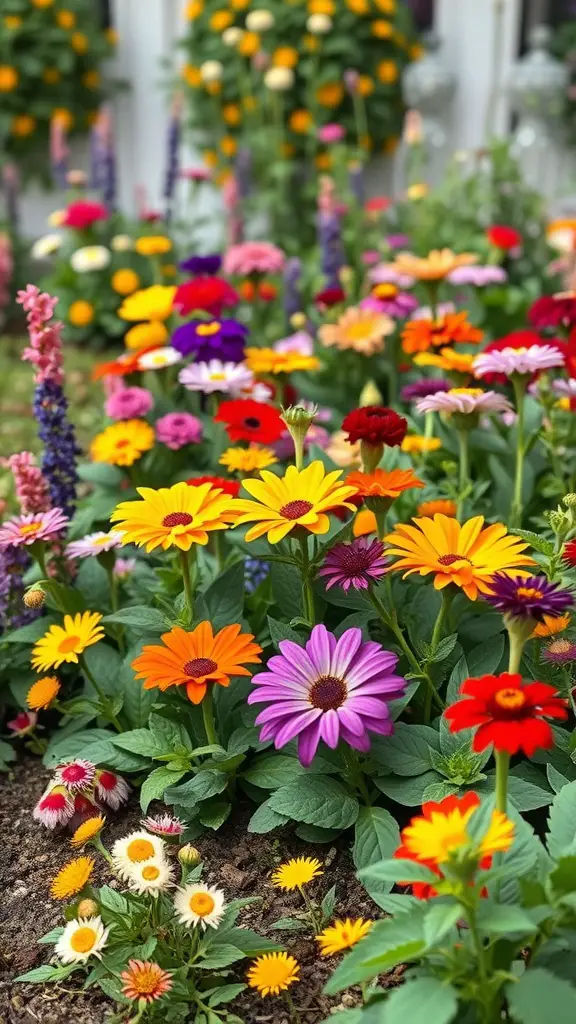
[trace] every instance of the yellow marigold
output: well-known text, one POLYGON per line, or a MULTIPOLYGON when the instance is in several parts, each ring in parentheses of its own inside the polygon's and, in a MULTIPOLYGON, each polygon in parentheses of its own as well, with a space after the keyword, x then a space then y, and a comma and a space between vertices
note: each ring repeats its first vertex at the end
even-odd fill
POLYGON ((36 119, 30 115, 23 114, 25 115, 19 115, 13 118, 10 125, 10 130, 12 134, 18 137, 25 137, 31 134, 35 131, 37 123, 36 119))
POLYGON ((430 193, 430 186, 426 183, 416 183, 409 186, 406 191, 406 195, 408 199, 415 201, 425 198, 430 193))
POLYGON ((343 951, 352 947, 368 934, 373 922, 360 919, 352 920, 348 917, 345 921, 336 920, 333 925, 325 928, 320 934, 316 936, 316 940, 319 944, 321 956, 330 956, 343 951))
POLYGON ((140 277, 132 268, 121 268, 114 273, 111 280, 111 286, 116 293, 123 296, 129 295, 136 291, 140 285, 140 277))
POLYGON ((411 454, 418 453, 427 453, 435 451, 441 448, 442 444, 441 440, 435 437, 429 438, 419 435, 414 434, 412 435, 407 435, 402 442, 401 446, 401 450, 411 454))
POLYGON ((278 995, 293 983, 299 980, 299 965, 296 959, 285 952, 265 954, 254 961, 247 973, 247 979, 249 986, 256 989, 261 996, 278 995))
POLYGON ((335 13, 335 5, 334 0, 308 0, 308 10, 309 14, 323 14, 332 17, 335 13))
POLYGON ((370 9, 369 0, 346 0, 346 4, 349 9, 354 13, 361 16, 369 13, 370 9))
POLYGON ((56 68, 52 67, 48 67, 43 70, 42 77, 44 82, 50 85, 59 83, 61 79, 61 75, 60 71, 56 68))
POLYGON ((38 671, 46 671, 53 668, 57 669, 63 662, 78 664, 79 658, 86 648, 100 641, 104 635, 104 629, 100 624, 102 617, 101 613, 87 611, 73 616, 65 614, 62 625, 53 624, 47 631, 36 643, 33 648, 31 662, 32 667, 38 671))
POLYGON ((86 300, 80 299, 73 302, 68 309, 68 320, 74 326, 79 327, 83 327, 87 326, 93 322, 95 314, 94 306, 86 300))
POLYGON ((245 352, 245 364, 255 375, 270 374, 287 374, 299 371, 310 371, 319 369, 321 363, 316 357, 305 355, 295 351, 279 352, 271 348, 246 347, 245 352))
POLYGON ((126 347, 131 350, 137 350, 154 346, 162 346, 167 344, 169 335, 166 326, 160 321, 151 321, 135 325, 127 331, 124 340, 126 347))
POLYGON ((146 421, 138 419, 131 419, 112 424, 94 438, 90 446, 90 453, 93 461, 106 463, 125 467, 132 466, 143 454, 154 446, 155 438, 154 430, 146 421))
POLYGON ((238 10, 243 10, 250 5, 251 0, 230 0, 230 5, 233 9, 238 10))
POLYGON ((214 11, 209 20, 209 25, 212 30, 216 32, 222 32, 231 25, 234 20, 234 16, 230 11, 224 10, 214 11))
POLYGON ((391 84, 397 81, 399 74, 398 66, 394 60, 384 60, 379 62, 376 69, 377 76, 382 83, 387 84, 391 84))
POLYGON ((58 873, 52 881, 50 891, 53 898, 60 899, 67 899, 81 892, 89 882, 95 863, 94 858, 83 856, 68 862, 58 873))
POLYGON ((195 20, 200 17, 204 9, 204 4, 203 0, 189 0, 185 9, 185 18, 188 20, 195 20))
POLYGON ((234 156, 237 150, 237 143, 235 139, 231 136, 224 136, 220 141, 220 148, 225 156, 230 157, 234 156))
POLYGON ((370 95, 374 92, 375 86, 374 80, 369 75, 360 75, 357 86, 358 91, 361 96, 366 97, 370 95))
POLYGON ((172 242, 170 238, 162 235, 151 235, 147 236, 142 236, 136 239, 134 247, 139 254, 145 256, 153 256, 165 254, 172 250, 172 242))
POLYGON ((76 22, 76 15, 71 11, 64 9, 56 12, 56 21, 59 27, 66 29, 70 29, 73 28, 76 22))
POLYGON ((225 123, 231 125, 237 125, 241 122, 242 114, 241 109, 239 105, 235 103, 224 104, 222 111, 222 116, 225 123))
POLYGON ((259 51, 261 41, 258 33, 250 31, 245 31, 238 43, 238 51, 243 56, 250 57, 259 51))
POLYGON ((235 522, 239 510, 237 501, 209 484, 189 486, 182 481, 168 488, 153 489, 145 487, 137 489, 141 500, 120 502, 111 517, 111 521, 118 524, 116 528, 124 532, 123 544, 134 543, 151 551, 160 546, 164 551, 174 546, 187 552, 194 543, 206 545, 211 531, 227 529, 230 523, 235 522))
POLYGON ((199 68, 187 63, 182 66, 181 75, 184 81, 192 88, 199 88, 202 84, 202 76, 199 68))
POLYGON ((293 68, 297 65, 299 58, 298 50, 293 47, 287 46, 281 46, 276 49, 272 56, 272 66, 293 68))
POLYGON ((73 834, 70 840, 71 845, 76 848, 80 848, 84 846, 93 839, 100 834, 105 824, 105 817, 100 815, 89 818, 79 825, 73 834))
POLYGON ((210 81, 205 83, 205 88, 208 93, 212 95, 218 95, 222 90, 222 85, 221 81, 218 80, 214 81, 210 81))
POLYGON ((17 69, 10 65, 0 65, 0 92, 9 92, 14 90, 18 86, 19 80, 19 74, 17 69))
POLYGON ((212 150, 205 150, 202 155, 205 164, 210 168, 215 168, 218 166, 219 160, 218 154, 212 150))
POLYGON ((3 20, 4 27, 8 30, 16 30, 21 27, 22 23, 22 18, 17 15, 6 15, 3 20))
POLYGON ((382 13, 390 15, 394 14, 396 9, 396 0, 374 0, 375 5, 382 13))
POLYGON ((176 290, 175 286, 154 285, 148 288, 138 291, 125 299, 118 311, 118 316, 122 319, 129 321, 137 321, 154 320, 165 321, 172 314, 172 304, 176 290))
POLYGON ((309 884, 312 880, 323 873, 320 861, 315 858, 303 857, 289 860, 274 871, 271 879, 273 886, 288 891, 301 888, 304 884, 309 884))
POLYGON ((377 19, 371 23, 371 32, 376 38, 383 39, 388 39, 392 37, 394 31, 393 26, 390 22, 383 19, 377 19))
POLYGON ((339 318, 335 323, 325 324, 319 328, 318 334, 322 345, 326 347, 336 347, 342 350, 353 350, 367 356, 383 351, 384 347, 384 338, 393 332, 395 325, 393 320, 385 314, 368 309, 357 307, 349 307, 339 318))
POLYGON ((230 473, 234 472, 251 473, 257 470, 263 469, 279 461, 273 450, 266 448, 251 447, 246 449, 242 448, 228 448, 219 459, 219 463, 227 467, 230 473))
POLYGON ((35 682, 28 691, 26 700, 29 707, 34 710, 47 709, 57 696, 61 688, 61 684, 57 678, 53 676, 49 676, 41 679, 35 682))
POLYGON ((316 100, 320 105, 331 108, 335 108, 341 103, 344 96, 344 88, 341 82, 333 82, 320 86, 316 91, 316 100))
POLYGON ((531 635, 531 638, 545 638, 556 635, 567 629, 571 621, 571 615, 567 613, 559 616, 544 615, 543 620, 536 625, 531 635))
POLYGON ((298 109, 293 111, 289 119, 289 127, 294 133, 301 134, 307 133, 310 129, 313 123, 313 119, 311 113, 305 109, 298 109))
POLYGON ((306 34, 303 38, 303 44, 304 48, 311 52, 318 50, 320 45, 319 37, 311 34, 306 34))
POLYGON ((70 39, 70 44, 75 52, 80 55, 87 53, 89 46, 89 41, 87 36, 81 32, 74 32, 70 39))

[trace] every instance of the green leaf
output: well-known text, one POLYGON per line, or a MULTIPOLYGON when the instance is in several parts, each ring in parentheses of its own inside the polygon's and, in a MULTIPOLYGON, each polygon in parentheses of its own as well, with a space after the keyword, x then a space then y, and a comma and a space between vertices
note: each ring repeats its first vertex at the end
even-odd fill
POLYGON ((276 789, 288 784, 302 776, 303 769, 300 763, 296 758, 285 755, 266 754, 258 758, 254 759, 249 770, 243 774, 243 778, 252 785, 265 789, 276 789))
POLYGON ((303 634, 298 632, 285 623, 268 615, 267 619, 270 635, 273 643, 278 649, 280 641, 288 639, 302 646, 306 638, 303 634))
POLYGON ((230 984, 221 986, 208 998, 208 1005, 212 1007, 224 1004, 232 1001, 246 989, 245 984, 230 984))
POLYGON ((282 949, 282 945, 274 941, 263 937, 254 931, 248 928, 238 927, 234 927, 223 931, 219 930, 218 935, 227 943, 231 943, 247 957, 252 957, 260 955, 267 952, 276 951, 282 949))
POLYGON ((58 622, 62 621, 54 616, 41 616, 41 617, 25 626, 1 636, 3 643, 14 643, 33 644, 43 636, 48 630, 51 625, 58 622))
POLYGON ((185 727, 181 723, 177 723, 159 714, 150 714, 149 727, 158 744, 163 746, 164 752, 175 752, 178 748, 182 748, 192 751, 193 747, 190 737, 185 727))
POLYGON ((106 488, 116 491, 118 491, 123 480, 123 473, 118 467, 104 463, 94 462, 78 466, 77 472, 81 480, 106 488))
POLYGON ((171 785, 175 785, 186 773, 184 770, 175 772, 164 766, 160 766, 152 771, 148 776, 141 787, 140 796, 140 804, 143 812, 146 813, 150 803, 154 800, 163 798, 165 790, 171 785))
POLYGON ((85 729, 62 738, 57 732, 52 739, 43 758, 43 764, 50 768, 55 766, 64 761, 79 756, 85 756, 91 746, 97 742, 105 741, 109 743, 113 738, 114 734, 106 730, 100 729, 85 729))
POLYGON ((98 901, 101 906, 114 913, 125 916, 129 911, 129 905, 127 899, 115 890, 106 885, 99 889, 98 894, 98 901))
POLYGON ((416 1022, 424 1016, 427 1024, 449 1024, 453 1021, 458 1010, 458 995, 453 986, 434 977, 426 977, 410 980, 393 990, 386 1001, 382 1020, 389 1024, 406 1024, 410 1021, 416 1022))
POLYGON ((514 528, 514 534, 522 538, 535 550, 547 557, 551 557, 554 553, 554 544, 551 540, 545 539, 532 531, 514 528))
MULTIPOLYGON (((116 694, 118 690, 118 679, 121 662, 119 652, 106 643, 102 641, 87 648, 83 655, 89 671, 106 694, 116 694)), ((90 693, 95 695, 96 691, 88 679, 86 685, 86 690, 90 693)))
POLYGON ((559 793, 562 788, 571 781, 555 768, 552 764, 548 763, 546 766, 547 781, 555 794, 559 793))
POLYGON ((139 633, 154 633, 159 634, 169 630, 170 626, 163 613, 158 610, 144 606, 131 606, 106 616, 102 619, 103 623, 115 623, 127 626, 139 633))
POLYGON ((278 813, 271 808, 268 799, 259 806, 252 816, 248 825, 248 832, 255 834, 265 834, 276 828, 283 826, 290 820, 289 816, 278 813))
POLYGON ((246 954, 239 948, 229 943, 220 943, 217 945, 212 945, 205 958, 196 960, 194 965, 196 969, 201 969, 206 970, 226 967, 244 958, 246 954))
POLYGON ((39 944, 51 944, 56 943, 63 933, 65 927, 59 926, 54 928, 50 931, 37 940, 39 944))
POLYGON ((576 855, 569 855, 571 856, 560 857, 549 877, 549 880, 555 893, 563 895, 576 892, 576 855))
POLYGON ((295 835, 299 838, 308 843, 321 844, 333 843, 342 833, 342 829, 329 829, 310 824, 300 823, 295 830, 295 835))
POLYGON ((429 659, 430 663, 440 663, 448 658, 454 649, 458 640, 458 634, 456 633, 443 638, 439 643, 429 659))
POLYGON ((405 963, 418 957, 425 950, 425 942, 423 936, 423 921, 429 907, 418 900, 418 905, 407 912, 374 924, 367 936, 359 942, 338 966, 326 984, 324 991, 329 995, 334 995, 344 989, 375 977, 400 963, 405 963))
POLYGON ((517 933, 529 935, 537 930, 536 926, 528 914, 519 907, 513 905, 491 904, 486 900, 482 900, 479 907, 478 914, 478 926, 481 932, 489 936, 496 935, 505 935, 509 933, 517 933))
POLYGON ((221 793, 226 789, 228 782, 228 774, 212 769, 201 770, 191 779, 179 786, 175 787, 170 795, 174 802, 186 802, 191 798, 197 802, 205 800, 221 793))
POLYGON ((430 908, 424 920, 424 937, 428 948, 435 946, 445 938, 456 925, 462 915, 462 910, 459 904, 454 902, 444 903, 440 900, 434 900, 429 903, 430 908))
POLYGON ((212 623, 215 631, 233 622, 240 622, 243 616, 244 600, 244 561, 235 563, 218 576, 201 596, 208 613, 208 617, 212 623))
MULTIPOLYGON (((399 845, 399 830, 397 822, 386 809, 378 807, 361 807, 355 826, 355 838, 353 850, 353 858, 356 869, 361 870, 391 857, 399 845)), ((374 893, 383 894, 389 892, 392 886, 391 882, 373 882, 366 882, 366 888, 371 897, 374 893)))
POLYGON ((352 825, 356 821, 359 811, 358 801, 351 795, 335 780, 330 777, 310 777, 304 786, 301 780, 297 780, 273 792, 268 801, 269 806, 275 811, 291 819, 326 828, 336 828, 343 829, 352 825))
POLYGON ((508 984, 505 990, 508 1003, 508 1009, 512 1019, 520 1024, 544 1024, 552 1019, 555 1024, 573 1024, 576 1019, 576 988, 568 982, 556 976, 548 970, 537 967, 525 971, 517 983, 508 984))
POLYGON ((291 619, 300 615, 302 611, 302 588, 299 571, 295 566, 275 562, 271 564, 270 578, 273 596, 276 603, 286 618, 291 619))
POLYGON ((460 659, 452 671, 448 685, 446 699, 449 704, 456 701, 461 683, 467 678, 493 673, 498 667, 502 659, 505 645, 505 638, 503 634, 498 637, 491 638, 490 643, 483 642, 475 647, 460 659))
POLYGON ((225 800, 212 800, 203 804, 199 814, 199 821, 208 828, 216 830, 226 821, 231 812, 231 804, 225 800))
POLYGON ((33 969, 26 973, 17 977, 16 982, 39 983, 56 982, 64 979, 80 966, 79 964, 72 964, 65 966, 56 966, 45 964, 33 969))
MULTIPOLYGON (((132 663, 142 652, 143 642, 141 641, 129 650, 120 668, 118 681, 119 689, 124 697, 123 712, 133 730, 147 725, 150 712, 158 697, 158 692, 154 690, 144 690, 143 680, 136 680, 132 663)), ((156 641, 155 637, 151 640, 156 641)))
POLYGON ((423 864, 415 861, 411 861, 398 858, 388 858, 358 872, 360 880, 398 883, 418 881, 433 884, 438 881, 438 876, 423 864))
POLYGON ((149 729, 142 728, 129 731, 120 735, 112 737, 114 745, 120 748, 142 756, 153 758, 168 753, 158 740, 149 729))
POLYGON ((424 794, 429 787, 440 781, 439 775, 434 771, 428 771, 423 774, 412 778, 405 778, 392 776, 381 776, 373 780, 382 793, 404 806, 421 806, 424 794))
POLYGON ((564 786, 552 801, 548 822, 548 833, 546 839, 547 847, 552 857, 558 858, 564 850, 572 844, 576 836, 576 780, 564 786))
POLYGON ((400 724, 396 725, 394 734, 374 742, 370 752, 372 757, 379 763, 393 770, 396 775, 405 776, 416 776, 428 771, 431 767, 430 748, 438 750, 438 733, 429 726, 400 724))

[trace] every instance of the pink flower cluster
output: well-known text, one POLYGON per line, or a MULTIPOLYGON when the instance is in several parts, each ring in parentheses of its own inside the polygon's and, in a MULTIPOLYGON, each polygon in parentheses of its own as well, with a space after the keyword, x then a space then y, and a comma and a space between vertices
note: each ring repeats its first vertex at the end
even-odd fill
POLYGON ((202 439, 202 425, 199 419, 189 413, 170 413, 159 419, 155 424, 157 440, 173 450, 178 450, 188 444, 198 444, 202 439))
POLYGON ((105 409, 106 415, 115 420, 127 420, 146 416, 153 408, 154 400, 150 391, 144 388, 133 386, 131 387, 123 387, 109 395, 105 403, 105 409))
POLYGON ((244 242, 229 247, 224 257, 223 264, 224 273, 232 275, 247 276, 254 273, 265 274, 276 274, 283 270, 285 262, 284 252, 273 244, 265 242, 244 242))
POLYGON ((63 324, 58 321, 50 324, 58 298, 41 292, 37 286, 28 283, 26 289, 18 291, 17 300, 27 313, 30 346, 25 349, 22 356, 23 360, 32 362, 36 369, 34 383, 38 384, 49 381, 62 386, 64 378, 62 342, 63 324))
POLYGON ((12 471, 14 479, 17 499, 19 503, 21 514, 27 514, 48 511, 51 506, 48 484, 40 468, 37 464, 35 456, 31 452, 23 451, 9 457, 7 464, 12 471))
POLYGON ((74 830, 82 821, 107 807, 117 810, 128 798, 130 788, 124 779, 111 771, 99 769, 90 761, 79 758, 65 763, 57 767, 55 774, 33 811, 33 818, 51 829, 61 826, 69 825, 74 830))

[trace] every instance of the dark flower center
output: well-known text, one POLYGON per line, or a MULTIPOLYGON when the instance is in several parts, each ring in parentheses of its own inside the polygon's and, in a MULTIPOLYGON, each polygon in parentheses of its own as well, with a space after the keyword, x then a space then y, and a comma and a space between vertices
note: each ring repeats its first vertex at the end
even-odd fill
POLYGON ((195 678, 208 675, 217 669, 217 663, 211 659, 207 658, 198 658, 187 661, 183 666, 183 672, 190 677, 195 678))
POLYGON ((313 685, 310 691, 309 698, 310 704, 314 707, 326 712, 330 710, 336 710, 344 704, 347 694, 347 687, 344 681, 337 677, 331 676, 320 676, 313 685))
POLYGON ((350 548, 344 547, 338 551, 338 556, 339 568, 344 571, 352 574, 356 574, 371 568, 375 556, 365 549, 357 548, 352 549, 352 544, 350 548))
POLYGON ((186 512, 174 512, 165 516, 162 521, 162 525, 167 528, 173 528, 179 526, 186 526, 191 524, 193 520, 193 516, 186 512))
POLYGON ((449 566, 453 564, 458 561, 465 561, 471 564, 469 559, 467 557, 460 554, 452 553, 451 553, 440 556, 437 561, 442 565, 449 566))
POLYGON ((256 417, 251 416, 244 419, 244 425, 250 429, 257 429, 261 426, 260 420, 256 417))
POLYGON ((313 508, 313 504, 306 500, 294 500, 281 507, 279 511, 284 518, 291 520, 295 520, 306 514, 313 508))

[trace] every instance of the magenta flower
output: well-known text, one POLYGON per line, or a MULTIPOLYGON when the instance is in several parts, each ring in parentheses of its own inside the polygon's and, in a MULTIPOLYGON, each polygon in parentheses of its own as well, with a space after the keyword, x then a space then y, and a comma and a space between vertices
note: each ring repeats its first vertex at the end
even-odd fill
POLYGON ((126 420, 146 416, 153 408, 154 400, 150 391, 144 388, 134 386, 121 389, 109 396, 105 404, 106 415, 115 420, 126 420))
POLYGON ((68 525, 69 521, 60 508, 55 508, 45 512, 19 516, 5 522, 0 528, 0 550, 12 546, 29 546, 37 541, 55 539, 68 525))
POLYGON ((455 286, 463 286, 470 285, 476 287, 484 287, 489 285, 505 283, 508 278, 506 271, 500 266, 491 265, 477 266, 463 266, 457 268, 447 275, 446 281, 455 286))
POLYGON ((279 273, 283 270, 285 263, 285 255, 283 251, 273 244, 266 242, 244 242, 230 246, 224 257, 223 268, 225 273, 244 277, 255 273, 262 274, 274 274, 279 273))
POLYGON ((21 737, 28 734, 36 727, 38 719, 38 714, 34 711, 22 711, 17 713, 14 719, 6 722, 6 726, 10 730, 14 737, 21 737))
POLYGON ((54 780, 59 785, 65 785, 70 792, 81 791, 91 787, 95 779, 96 769, 93 763, 85 759, 78 758, 73 760, 63 763, 56 768, 54 780))
POLYGON ((551 345, 533 345, 522 349, 506 348, 500 351, 493 350, 479 354, 473 362, 473 372, 476 377, 481 377, 493 373, 501 373, 508 377, 515 373, 522 375, 530 375, 546 369, 564 365, 564 358, 561 352, 555 347, 551 345))
POLYGON ((155 422, 157 440, 173 450, 177 450, 189 444, 198 444, 202 439, 202 425, 199 419, 188 413, 169 413, 155 422))
POLYGON ((337 123, 329 123, 320 127, 317 134, 320 142, 327 145, 337 143, 343 140, 346 133, 344 127, 337 123))
POLYGON ((95 795, 98 801, 116 810, 127 801, 130 793, 130 787, 124 778, 107 769, 98 769, 96 772, 95 783, 95 795))
POLYGON ((491 592, 484 595, 484 599, 504 615, 511 618, 528 619, 542 622, 545 616, 559 617, 574 605, 574 596, 572 592, 564 588, 559 584, 550 582, 545 576, 509 577, 501 573, 496 573, 490 582, 491 592))
POLYGON ((347 592, 351 587, 355 590, 367 589, 372 583, 376 582, 385 574, 387 561, 384 555, 384 545, 379 541, 374 539, 370 543, 364 536, 349 543, 339 543, 335 545, 328 551, 322 567, 318 570, 318 575, 326 578, 326 590, 336 585, 347 592))
POLYGON ((503 413, 512 412, 512 407, 506 397, 494 391, 484 391, 478 388, 454 388, 444 392, 440 391, 419 400, 416 404, 416 409, 419 413, 438 412, 449 414, 457 413, 467 415, 478 412, 487 413, 499 412, 503 413))
POLYGON ((390 736, 394 727, 387 702, 402 695, 405 687, 405 679, 393 673, 399 657, 374 642, 363 642, 360 628, 349 628, 338 639, 322 625, 316 625, 304 648, 289 639, 279 643, 281 654, 270 658, 266 671, 255 675, 251 681, 256 688, 248 697, 248 704, 263 703, 267 705, 257 716, 256 724, 261 726, 260 741, 273 740, 277 750, 298 737, 298 758, 305 767, 311 764, 321 740, 334 750, 341 740, 357 750, 366 751, 370 748, 369 732, 390 736))
POLYGON ((13 474, 17 498, 22 514, 36 513, 47 511, 51 508, 50 493, 48 483, 33 454, 25 450, 9 457, 8 464, 13 474))
POLYGON ((398 291, 397 294, 388 298, 381 298, 376 294, 370 295, 362 299, 359 303, 359 308, 364 309, 368 309, 378 313, 382 313, 392 317, 401 318, 408 318, 414 311, 418 304, 416 299, 411 295, 407 293, 398 291))
POLYGON ((121 546, 124 534, 123 531, 112 530, 108 532, 96 532, 85 536, 80 540, 70 543, 66 548, 66 555, 73 558, 83 558, 97 555, 112 550, 121 546))
POLYGON ((67 788, 63 784, 50 785, 37 803, 33 811, 32 817, 50 829, 67 824, 74 815, 74 802, 67 788))

